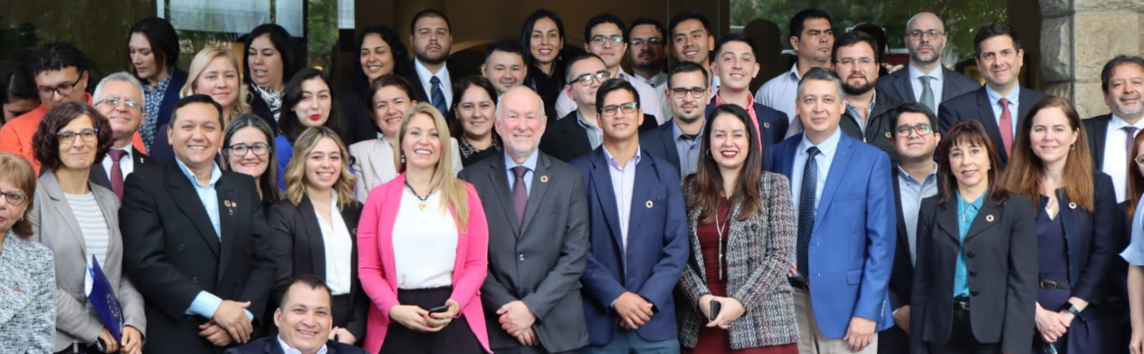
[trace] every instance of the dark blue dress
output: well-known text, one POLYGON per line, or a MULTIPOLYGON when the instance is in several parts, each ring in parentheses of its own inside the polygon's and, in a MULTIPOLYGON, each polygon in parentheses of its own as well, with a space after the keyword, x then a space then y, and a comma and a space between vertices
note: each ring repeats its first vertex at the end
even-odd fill
MULTIPOLYGON (((1044 208, 1048 201, 1047 197, 1042 196, 1037 213, 1036 223, 1038 239, 1038 281, 1049 281, 1060 282, 1069 280, 1069 262, 1066 236, 1061 216, 1059 212, 1055 219, 1050 218, 1044 208)), ((1097 339, 1093 321, 1085 322, 1077 318, 1072 323, 1065 334, 1054 343, 1058 354, 1078 354, 1099 352, 1099 345, 1089 345, 1097 339)), ((1046 310, 1057 311, 1068 306, 1068 300, 1071 295, 1071 289, 1046 289, 1038 286, 1037 302, 1046 310)), ((1039 331, 1035 334, 1033 354, 1049 353, 1039 331)))

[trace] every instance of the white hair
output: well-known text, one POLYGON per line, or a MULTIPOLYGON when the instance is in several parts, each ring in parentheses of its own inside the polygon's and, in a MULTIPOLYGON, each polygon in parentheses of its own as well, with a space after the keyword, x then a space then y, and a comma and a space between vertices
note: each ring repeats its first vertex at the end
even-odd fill
POLYGON ((102 90, 105 84, 111 82, 127 82, 139 90, 140 94, 140 108, 145 107, 145 95, 143 95, 144 90, 141 83, 131 74, 125 71, 121 71, 112 74, 102 79, 95 88, 93 96, 93 102, 98 102, 103 98, 102 94, 103 94, 102 90))

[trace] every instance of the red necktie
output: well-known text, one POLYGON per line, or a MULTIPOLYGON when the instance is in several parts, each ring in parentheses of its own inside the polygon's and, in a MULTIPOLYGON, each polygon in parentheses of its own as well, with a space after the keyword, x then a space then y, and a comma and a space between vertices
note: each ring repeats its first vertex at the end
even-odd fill
POLYGON ((126 151, 122 150, 110 149, 108 153, 112 160, 112 163, 110 173, 110 183, 113 191, 121 201, 122 199, 124 187, 124 179, 121 167, 120 160, 126 155, 126 151))
POLYGON ((1007 157, 1010 154, 1013 142, 1013 133, 1011 113, 1008 105, 1010 101, 1006 98, 1001 98, 999 102, 1002 108, 1002 111, 999 122, 1001 135, 1007 157))

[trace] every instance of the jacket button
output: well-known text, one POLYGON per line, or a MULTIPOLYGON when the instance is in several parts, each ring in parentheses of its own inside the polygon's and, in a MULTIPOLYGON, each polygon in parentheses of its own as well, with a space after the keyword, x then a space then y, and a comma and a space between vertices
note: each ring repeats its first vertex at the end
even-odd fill
POLYGON ((977 276, 977 272, 974 270, 970 270, 969 272, 969 276, 971 277, 975 277, 977 276))
POLYGON ((197 276, 193 276, 192 278, 192 282, 196 284, 198 283, 198 279, 197 276))
POLYGON ((973 251, 967 251, 966 256, 968 258, 974 258, 975 254, 973 251))
POLYGON ((185 250, 185 245, 183 244, 179 244, 178 247, 178 251, 180 251, 180 252, 185 250))
POLYGON ((976 289, 972 289, 970 292, 971 296, 973 296, 975 297, 979 295, 979 291, 976 289))
POLYGON ((519 262, 520 261, 524 261, 525 260, 525 256, 522 254, 521 253, 518 257, 519 262))

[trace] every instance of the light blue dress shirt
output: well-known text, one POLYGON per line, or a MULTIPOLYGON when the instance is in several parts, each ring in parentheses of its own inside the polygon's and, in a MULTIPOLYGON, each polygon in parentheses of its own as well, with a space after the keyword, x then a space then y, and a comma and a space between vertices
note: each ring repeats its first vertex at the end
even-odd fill
POLYGON ((683 134, 678 125, 673 123, 672 128, 674 143, 679 159, 679 167, 681 175, 681 179, 691 174, 696 173, 699 159, 699 146, 705 129, 705 125, 701 127, 700 131, 694 139, 684 139, 683 134))
POLYGON ((619 222, 622 235, 624 254, 628 245, 629 223, 633 200, 632 202, 637 167, 641 159, 641 149, 637 149, 634 157, 627 162, 625 166, 620 166, 619 163, 607 149, 606 147, 602 147, 609 165, 609 169, 614 195, 616 199, 619 222))
POLYGON ((511 192, 515 184, 515 174, 512 169, 517 166, 525 166, 528 170, 523 177, 527 193, 530 193, 533 179, 533 173, 535 170, 538 159, 539 151, 533 151, 533 153, 525 160, 523 164, 518 165, 507 152, 503 154, 505 161, 509 189, 511 192))
MULTIPOLYGON (((815 201, 815 210, 817 211, 819 201, 823 192, 833 159, 837 151, 837 147, 842 133, 840 129, 836 129, 835 133, 818 145, 820 152, 820 156, 816 158, 818 172, 815 201)), ((801 185, 802 177, 808 157, 806 151, 809 147, 814 146, 804 135, 797 149, 793 166, 791 179, 792 183, 792 189, 794 206, 794 210, 798 210, 801 191, 801 185)))
POLYGON ((900 194, 900 202, 902 207, 903 219, 907 233, 911 264, 916 264, 916 252, 917 226, 921 203, 923 199, 934 196, 938 193, 938 189, 936 177, 938 168, 936 161, 933 165, 933 171, 926 176, 923 181, 916 180, 913 176, 908 173, 899 165, 898 181, 900 194))
POLYGON ((1137 266, 1144 266, 1144 205, 1138 205, 1133 216, 1129 232, 1130 236, 1130 244, 1120 255, 1127 263, 1137 266))
POLYGON ((599 148, 603 141, 602 134, 602 130, 597 126, 587 123, 586 119, 595 119, 595 117, 585 117, 577 110, 576 112, 577 122, 581 127, 585 129, 588 138, 592 149, 599 148))
POLYGON ((953 297, 969 297, 967 262, 964 246, 964 240, 973 222, 981 208, 985 197, 989 193, 988 190, 971 203, 967 202, 962 198, 960 191, 957 192, 959 237, 961 243, 956 264, 953 290, 954 292, 953 297))
MULTIPOLYGON (((1021 88, 1018 84, 1008 96, 1003 96, 1009 100, 1009 107, 1011 118, 1012 132, 1016 134, 1018 127, 1018 122, 1021 118, 1019 115, 1019 96, 1021 88)), ((990 101, 990 106, 994 114, 994 118, 1000 128, 1000 120, 1002 112, 1002 108, 999 101, 1002 97, 1000 94, 987 85, 985 85, 987 96, 990 101)))

